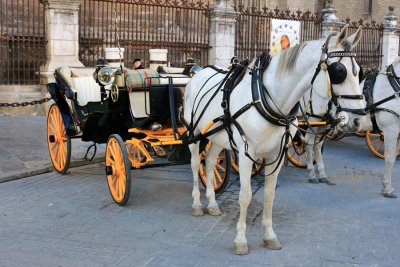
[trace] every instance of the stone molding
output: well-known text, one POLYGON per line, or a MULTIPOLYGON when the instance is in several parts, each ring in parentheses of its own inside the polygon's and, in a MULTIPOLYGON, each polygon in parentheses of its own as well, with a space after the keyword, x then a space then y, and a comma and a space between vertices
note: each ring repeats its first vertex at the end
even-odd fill
POLYGON ((395 14, 393 6, 390 6, 387 14, 384 18, 383 26, 384 30, 382 40, 382 52, 383 56, 381 60, 381 67, 385 67, 391 64, 399 55, 399 43, 400 39, 399 36, 400 32, 400 28, 398 24, 398 16, 395 14))
POLYGON ((326 7, 322 10, 323 15, 322 28, 322 33, 323 37, 327 37, 329 34, 333 33, 337 33, 339 32, 341 27, 344 26, 345 23, 339 20, 339 18, 334 14, 337 12, 332 3, 332 0, 328 0, 326 3, 326 7))
POLYGON ((236 21, 238 14, 228 2, 227 0, 217 0, 212 8, 210 12, 210 30, 209 43, 210 47, 209 54, 209 64, 216 65, 227 68, 231 59, 234 55, 235 43, 235 37, 236 21))

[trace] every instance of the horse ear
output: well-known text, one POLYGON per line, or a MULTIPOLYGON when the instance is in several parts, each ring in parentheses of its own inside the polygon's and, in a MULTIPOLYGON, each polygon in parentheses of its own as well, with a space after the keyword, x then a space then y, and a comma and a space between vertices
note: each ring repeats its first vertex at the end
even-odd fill
POLYGON ((336 46, 338 46, 347 38, 348 32, 348 24, 346 24, 341 30, 337 36, 336 39, 336 46))
POLYGON ((362 26, 359 26, 358 30, 352 35, 347 38, 347 42, 351 45, 351 48, 353 48, 358 44, 361 39, 362 35, 362 26))

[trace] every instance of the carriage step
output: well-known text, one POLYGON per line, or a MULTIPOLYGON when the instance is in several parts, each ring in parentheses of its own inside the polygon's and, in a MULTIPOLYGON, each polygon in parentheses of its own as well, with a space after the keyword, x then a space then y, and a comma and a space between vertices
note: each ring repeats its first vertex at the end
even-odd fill
POLYGON ((55 142, 55 138, 54 135, 50 135, 49 138, 49 142, 54 143, 55 142))

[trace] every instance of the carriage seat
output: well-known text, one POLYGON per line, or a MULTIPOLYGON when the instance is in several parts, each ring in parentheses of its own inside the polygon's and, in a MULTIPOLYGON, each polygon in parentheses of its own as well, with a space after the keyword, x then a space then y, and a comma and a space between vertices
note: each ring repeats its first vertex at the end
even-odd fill
POLYGON ((185 86, 190 80, 191 78, 188 76, 181 74, 159 74, 160 84, 168 85, 169 81, 168 77, 172 77, 172 81, 174 85, 181 85, 185 86))
POLYGON ((67 83, 70 87, 73 92, 76 93, 76 100, 80 106, 85 106, 89 102, 101 102, 101 91, 100 87, 93 77, 93 73, 95 72, 95 68, 78 68, 62 67, 59 72, 63 78, 67 83))
POLYGON ((179 74, 183 73, 184 69, 184 68, 173 67, 159 66, 160 67, 156 70, 160 73, 166 73, 171 74, 171 73, 175 74, 179 74))

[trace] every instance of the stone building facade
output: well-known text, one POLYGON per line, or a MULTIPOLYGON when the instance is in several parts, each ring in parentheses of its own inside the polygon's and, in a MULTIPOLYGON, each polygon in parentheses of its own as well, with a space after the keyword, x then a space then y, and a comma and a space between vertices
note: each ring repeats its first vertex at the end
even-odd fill
MULTIPOLYGON (((361 19, 369 21, 374 20, 378 22, 382 22, 382 19, 387 13, 389 5, 395 7, 395 11, 400 12, 400 1, 398 0, 333 0, 333 5, 337 11, 336 16, 343 20, 349 17, 352 21, 361 19)), ((247 7, 252 6, 261 7, 266 6, 271 9, 277 8, 281 10, 289 9, 293 11, 299 10, 304 11, 308 10, 314 13, 320 13, 324 6, 326 1, 324 0, 230 0, 232 5, 237 6, 242 5, 247 7)))
MULTIPOLYGON (((170 33, 175 36, 179 36, 179 29, 187 28, 189 33, 199 32, 198 28, 190 25, 209 24, 201 34, 206 35, 206 55, 208 51, 208 63, 224 66, 228 64, 230 59, 234 55, 235 45, 235 33, 239 31, 236 24, 239 14, 239 6, 244 6, 244 13, 251 13, 255 10, 262 10, 266 6, 270 11, 276 8, 280 10, 305 11, 322 14, 322 9, 326 13, 327 0, 207 0, 203 1, 191 0, 179 0, 184 3, 199 3, 205 5, 210 2, 210 12, 201 12, 201 14, 209 14, 209 23, 189 23, 188 18, 193 15, 188 11, 185 18, 183 10, 169 20, 168 23, 154 23, 162 28, 154 28, 156 34, 160 32, 170 32, 163 29, 166 24, 171 24, 175 30, 170 33), (245 11, 249 7, 256 7, 250 12, 245 11), (226 5, 226 1, 230 2, 231 6, 226 5)), ((39 65, 34 67, 35 74, 40 72, 40 77, 51 78, 55 67, 61 65, 82 66, 79 60, 85 38, 78 34, 80 28, 85 33, 85 27, 78 18, 81 2, 92 3, 88 0, 28 0, 36 3, 39 8, 45 7, 45 12, 41 13, 46 18, 37 21, 46 21, 43 31, 47 34, 41 34, 38 43, 46 43, 46 61, 40 62, 41 67, 39 72, 39 65)), ((353 21, 358 21, 361 17, 364 21, 375 20, 379 24, 384 22, 384 18, 388 13, 388 7, 392 5, 395 9, 391 14, 400 13, 400 0, 333 0, 333 6, 337 9, 331 12, 341 20, 349 18, 353 21)), ((23 84, 19 85, 11 83, 1 84, 2 77, 0 72, 0 102, 17 102, 28 101, 40 98, 47 92, 46 88, 37 84, 23 84)), ((399 55, 399 38, 400 30, 395 26, 389 30, 385 27, 382 44, 383 55, 399 55), (389 40, 396 45, 391 46, 389 40)), ((0 108, 0 114, 16 114, 21 113, 39 114, 43 111, 42 106, 30 106, 16 109, 8 107, 0 108)), ((0 32, 0 55, 0 64, 7 61, 4 53, 8 51, 4 33, 0 32)), ((1 7, 0 12, 2 20, 6 9, 4 3, 23 4, 25 0, 0 0, 1 7)), ((104 25, 112 24, 110 12, 102 17, 104 25)), ((93 13, 89 13, 87 17, 90 23, 89 28, 100 23, 91 23, 95 21, 93 13)), ((144 31, 152 33, 149 26, 153 20, 149 19, 138 20, 147 23, 144 31)), ((105 29, 92 32, 102 33, 100 40, 106 39, 105 29)), ((136 46, 142 45, 143 51, 147 48, 145 40, 141 43, 135 42, 136 46)), ((26 16, 11 16, 13 21, 25 21, 18 18, 26 16)), ((142 10, 142 15, 147 18, 151 12, 142 10)), ((19 64, 25 73, 27 64, 19 64)), ((389 60, 384 57, 381 64, 385 65, 389 60)), ((93 47, 93 42, 88 42, 86 46, 93 47)), ((37 53, 38 48, 28 50, 37 53)), ((88 6, 87 9, 93 12, 94 8, 88 6)), ((24 8, 16 9, 21 11, 26 10, 26 5, 24 8)), ((139 2, 152 0, 134 0, 139 2)), ((139 26, 131 28, 137 31, 139 26)), ((100 2, 109 3, 109 1, 103 0, 100 2)), ((18 28, 19 23, 13 22, 18 28)), ((165 11, 162 17, 167 17, 165 11)), ((329 21, 324 16, 324 22, 329 21)), ((386 18, 396 17, 391 15, 386 18)), ((2 31, 6 27, 0 27, 2 31)))

